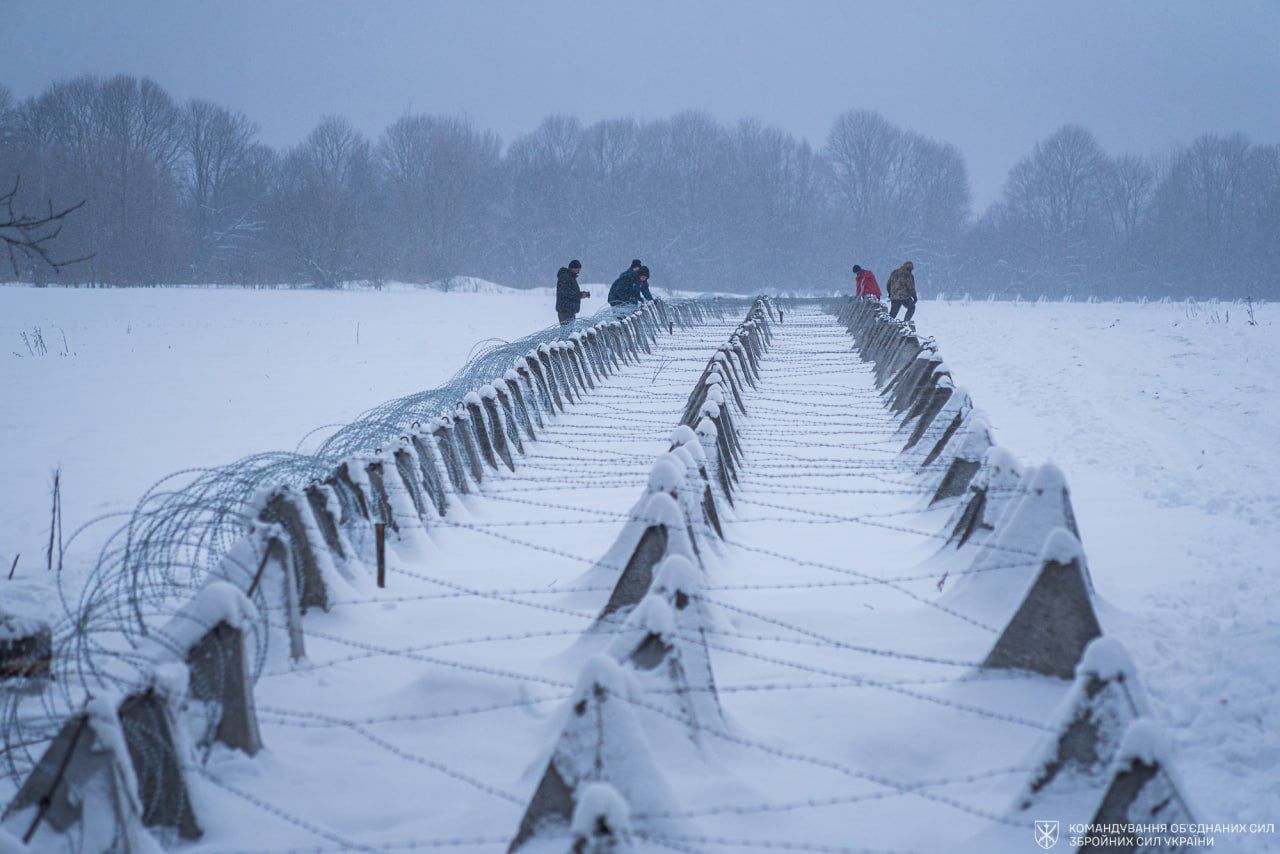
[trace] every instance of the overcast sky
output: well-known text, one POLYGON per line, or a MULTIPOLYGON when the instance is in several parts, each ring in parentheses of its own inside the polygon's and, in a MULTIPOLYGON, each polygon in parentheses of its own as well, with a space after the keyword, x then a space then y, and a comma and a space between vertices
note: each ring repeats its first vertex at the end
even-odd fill
POLYGON ((836 114, 851 108, 873 108, 893 121, 957 145, 966 156, 979 207, 997 196, 1008 167, 1054 128, 1071 121, 1091 127, 1108 150, 1161 151, 1205 132, 1245 131, 1254 141, 1280 143, 1280 0, 1052 0, 937 0, 933 2, 805 0, 563 0, 369 0, 219 0, 200 3, 169 0, 0 0, 0 81, 25 98, 53 81, 86 72, 149 75, 178 97, 203 96, 243 110, 261 125, 264 140, 279 146, 298 142, 324 113, 344 114, 372 136, 406 111, 463 114, 509 141, 552 112, 574 113, 587 121, 620 116, 659 117, 687 108, 707 110, 723 120, 755 115, 821 145, 836 114))

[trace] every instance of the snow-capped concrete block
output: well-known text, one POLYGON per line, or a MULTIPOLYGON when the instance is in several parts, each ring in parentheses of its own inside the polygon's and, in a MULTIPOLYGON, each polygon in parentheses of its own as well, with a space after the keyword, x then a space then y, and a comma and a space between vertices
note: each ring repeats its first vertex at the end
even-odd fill
MULTIPOLYGON (((580 804, 586 803, 585 812, 598 814, 603 809, 617 820, 617 800, 609 796, 609 804, 596 787, 607 783, 632 810, 632 815, 653 815, 670 810, 672 799, 632 706, 641 698, 638 686, 610 657, 599 656, 588 661, 565 708, 561 731, 508 850, 513 853, 538 837, 559 838, 574 833, 574 818, 580 804)), ((651 817, 634 829, 652 831, 663 829, 664 821, 651 817)))
POLYGON ((464 399, 472 435, 483 461, 494 471, 498 471, 498 463, 495 448, 494 438, 482 410, 482 399, 476 392, 469 392, 464 399))
POLYGON ((582 787, 573 815, 570 830, 572 840, 571 851, 575 854, 628 854, 634 850, 630 822, 630 812, 626 802, 614 787, 607 783, 595 782, 582 787))
POLYGON ((1055 714, 1051 734, 1042 745, 1035 771, 1015 804, 1015 812, 1056 815, 1081 800, 1081 792, 1094 794, 1088 803, 1093 803, 1107 785, 1109 768, 1119 753, 1125 733, 1133 721, 1149 714, 1149 706, 1138 680, 1132 660, 1119 642, 1107 635, 1090 641, 1078 666, 1073 686, 1055 714))
POLYGON ((304 490, 308 504, 326 547, 332 555, 340 561, 345 561, 350 555, 349 546, 342 534, 341 525, 341 506, 335 489, 318 481, 307 486, 304 490))
POLYGON ((47 620, 0 611, 0 681, 44 679, 50 676, 52 660, 52 628, 47 620))
POLYGON ((972 409, 957 413, 957 419, 963 423, 954 439, 950 436, 944 436, 922 465, 927 466, 935 462, 949 443, 956 448, 955 455, 938 484, 930 504, 965 494, 978 471, 987 452, 994 444, 989 426, 982 416, 972 409))
POLYGON ((952 524, 947 544, 959 549, 981 533, 993 531, 1004 510, 1020 496, 1023 471, 1017 460, 1012 454, 995 445, 988 450, 977 473, 972 479, 969 488, 969 494, 952 524))
POLYGON ((1078 540, 1063 527, 1051 532, 1045 541, 1041 555, 1041 568, 1016 611, 983 663, 983 667, 1028 670, 1048 676, 1067 679, 1072 677, 1087 645, 1102 634, 1085 579, 1085 559, 1078 540))
MULTIPOLYGON (((1091 820, 1093 826, 1117 829, 1116 833, 1107 833, 1106 845, 1087 844, 1081 849, 1118 850, 1147 854, 1200 850, 1206 845, 1192 834, 1141 834, 1138 828, 1159 825, 1194 825, 1197 819, 1170 764, 1168 743, 1157 725, 1148 718, 1140 718, 1130 724, 1111 767, 1109 783, 1091 820), (1154 835, 1158 842, 1149 845, 1143 839, 1154 835), (1180 840, 1167 845, 1163 836, 1170 836, 1180 840)), ((1103 834, 1094 833, 1091 840, 1103 834)))
POLYGON ((266 523, 280 526, 284 531, 292 557, 292 565, 298 574, 299 589, 299 606, 303 614, 313 606, 325 611, 329 609, 329 594, 326 579, 335 572, 330 555, 324 544, 324 537, 312 514, 311 507, 303 494, 287 485, 272 491, 259 511, 258 518, 266 523))
POLYGON ((454 434, 452 420, 441 418, 430 431, 436 442, 436 447, 444 464, 447 476, 455 491, 462 495, 470 492, 470 484, 467 478, 464 461, 454 434))
POLYGON ((482 408, 488 419, 488 436, 492 444, 492 448, 498 457, 511 472, 515 472, 515 466, 507 433, 507 428, 503 421, 503 416, 499 409, 498 395, 495 389, 492 397, 487 396, 483 398, 482 408))
POLYGON ((681 540, 684 514, 675 500, 665 493, 653 493, 641 508, 638 521, 643 525, 643 532, 630 554, 609 598, 598 619, 602 621, 615 619, 615 615, 638 604, 650 588, 655 567, 667 553, 670 545, 681 540))
POLYGON ((153 637, 159 662, 171 656, 185 663, 187 676, 186 690, 189 697, 202 704, 206 711, 195 739, 201 746, 214 740, 252 756, 262 747, 252 693, 253 684, 245 641, 245 632, 257 617, 257 609, 234 585, 224 581, 214 581, 205 586, 176 613, 153 637))
POLYGON ((141 825, 141 807, 136 794, 136 780, 116 713, 114 698, 99 697, 89 701, 82 712, 67 718, 0 817, 0 825, 10 834, 26 842, 31 851, 68 850, 98 854, 120 851, 160 852, 160 848, 141 825))
POLYGON ((134 773, 143 826, 171 828, 184 840, 198 839, 203 835, 186 782, 184 768, 189 764, 182 751, 182 743, 176 738, 174 725, 166 698, 155 688, 149 688, 125 697, 118 708, 118 718, 134 773))

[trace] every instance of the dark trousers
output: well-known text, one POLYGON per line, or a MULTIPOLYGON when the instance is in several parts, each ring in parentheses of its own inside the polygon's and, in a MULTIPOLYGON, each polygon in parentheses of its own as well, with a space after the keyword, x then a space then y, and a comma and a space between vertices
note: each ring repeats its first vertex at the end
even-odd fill
POLYGON ((896 318, 900 308, 906 306, 906 312, 904 316, 904 321, 911 321, 914 314, 916 303, 916 299, 903 299, 905 300, 892 299, 891 303, 890 318, 896 318))
POLYGON ((571 325, 576 318, 578 312, 557 311, 558 318, 561 325, 571 325))

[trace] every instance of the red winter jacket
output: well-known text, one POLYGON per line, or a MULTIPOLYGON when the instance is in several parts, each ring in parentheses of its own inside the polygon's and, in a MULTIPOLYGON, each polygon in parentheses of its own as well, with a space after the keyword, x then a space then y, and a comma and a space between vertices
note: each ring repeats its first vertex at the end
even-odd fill
POLYGON ((873 273, 868 270, 863 270, 856 275, 856 290, 855 295, 859 297, 866 296, 870 296, 880 299, 882 295, 879 286, 873 273))

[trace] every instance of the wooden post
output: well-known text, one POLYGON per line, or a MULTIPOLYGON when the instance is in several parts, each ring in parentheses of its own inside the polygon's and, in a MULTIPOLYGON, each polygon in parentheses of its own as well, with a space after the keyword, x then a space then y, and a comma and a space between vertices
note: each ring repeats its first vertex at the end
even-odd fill
POLYGON ((377 586, 380 588, 385 588, 385 572, 386 568, 385 549, 386 528, 385 523, 379 522, 375 524, 376 542, 377 566, 377 586))

